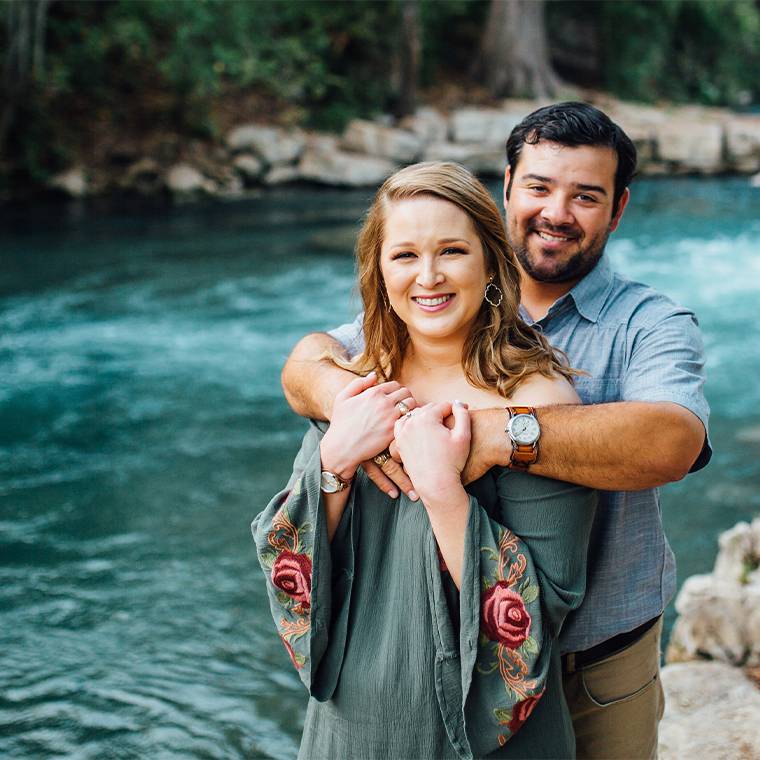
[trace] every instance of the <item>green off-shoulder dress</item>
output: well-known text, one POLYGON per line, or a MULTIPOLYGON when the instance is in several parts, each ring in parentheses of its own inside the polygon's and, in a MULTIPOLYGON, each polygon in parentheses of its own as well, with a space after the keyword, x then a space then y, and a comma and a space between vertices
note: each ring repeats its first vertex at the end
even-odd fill
POLYGON ((299 757, 307 760, 469 758, 566 758, 575 756, 572 724, 562 693, 561 670, 557 637, 566 615, 581 603, 585 587, 587 549, 596 501, 593 490, 496 467, 471 486, 461 588, 458 592, 443 564, 424 506, 402 497, 394 501, 380 491, 359 471, 332 544, 328 541, 320 487, 320 429, 313 423, 303 441, 289 483, 254 520, 252 528, 276 628, 310 696, 299 757))

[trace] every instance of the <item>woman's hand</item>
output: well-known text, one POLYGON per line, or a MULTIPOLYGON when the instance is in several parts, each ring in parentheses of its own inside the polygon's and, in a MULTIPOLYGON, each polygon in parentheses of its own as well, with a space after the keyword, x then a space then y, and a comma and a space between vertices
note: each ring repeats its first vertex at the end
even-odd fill
POLYGON ((415 408, 416 404, 408 389, 393 381, 376 385, 377 375, 373 372, 351 382, 335 397, 330 426, 323 438, 320 447, 323 468, 337 474, 346 481, 353 476, 360 463, 371 458, 387 448, 394 436, 394 424, 401 416, 400 402, 410 410, 415 408))
POLYGON ((401 417, 395 424, 395 438, 402 461, 416 491, 428 508, 433 508, 437 503, 463 491, 461 475, 470 450, 470 419, 467 407, 461 402, 448 403, 431 403, 417 409, 413 414, 401 417), (454 426, 450 430, 443 421, 453 413, 454 426))

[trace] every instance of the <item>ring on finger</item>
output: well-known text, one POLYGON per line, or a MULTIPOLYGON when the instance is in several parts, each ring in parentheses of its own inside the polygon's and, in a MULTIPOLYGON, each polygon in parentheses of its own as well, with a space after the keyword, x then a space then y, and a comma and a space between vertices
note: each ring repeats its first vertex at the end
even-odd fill
POLYGON ((396 407, 402 416, 407 415, 410 411, 409 407, 403 400, 396 403, 396 407))
POLYGON ((391 459, 390 450, 386 448, 385 450, 381 452, 373 458, 373 460, 381 469, 385 463, 391 459))
POLYGON ((407 419, 412 417, 414 413, 415 410, 410 410, 412 411, 409 411, 403 416, 407 419))

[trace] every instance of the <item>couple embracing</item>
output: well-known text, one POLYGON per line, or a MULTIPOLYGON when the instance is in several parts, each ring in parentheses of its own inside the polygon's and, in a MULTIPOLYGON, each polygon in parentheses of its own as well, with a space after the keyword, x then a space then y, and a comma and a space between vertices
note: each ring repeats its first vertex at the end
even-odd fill
POLYGON ((637 152, 627 135, 597 108, 578 102, 544 107, 525 118, 508 136, 504 199, 507 228, 487 190, 465 168, 446 162, 412 165, 391 176, 379 190, 356 242, 358 277, 364 311, 353 324, 302 339, 282 372, 285 392, 294 410, 312 419, 287 485, 255 520, 252 528, 278 633, 310 694, 300 758, 655 758, 663 698, 659 677, 661 615, 675 588, 674 558, 663 533, 657 487, 704 466, 710 458, 701 341, 694 315, 665 297, 612 271, 603 252, 628 203, 637 152))

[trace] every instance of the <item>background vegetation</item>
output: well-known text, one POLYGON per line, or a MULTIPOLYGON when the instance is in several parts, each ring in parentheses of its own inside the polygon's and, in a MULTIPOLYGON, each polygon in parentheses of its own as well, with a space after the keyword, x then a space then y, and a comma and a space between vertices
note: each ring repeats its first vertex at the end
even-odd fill
POLYGON ((558 81, 607 91, 620 97, 652 102, 663 99, 750 108, 760 100, 760 0, 464 0, 112 0, 12 0, 4 3, 0 25, 4 63, 0 103, 0 182, 42 181, 105 132, 138 135, 166 131, 192 138, 215 138, 234 117, 338 129, 352 116, 386 112, 404 113, 417 99, 445 103, 447 97, 484 101, 498 96, 554 95, 558 81))

